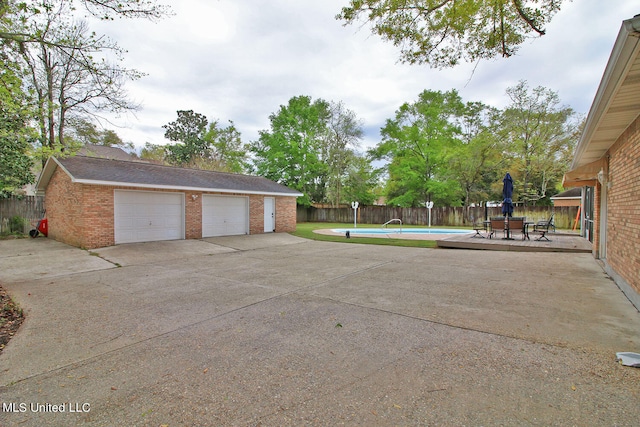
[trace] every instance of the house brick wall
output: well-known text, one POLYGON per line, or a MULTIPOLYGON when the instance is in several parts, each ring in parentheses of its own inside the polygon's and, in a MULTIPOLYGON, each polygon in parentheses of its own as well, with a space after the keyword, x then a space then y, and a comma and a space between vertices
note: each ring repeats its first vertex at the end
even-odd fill
POLYGON ((608 176, 610 184, 607 194, 607 236, 606 257, 607 263, 640 294, 640 116, 631 124, 609 150, 609 172, 608 176))
POLYGON ((601 186, 597 181, 594 187, 593 201, 594 205, 592 220, 593 220, 593 229, 592 248, 592 252, 595 257, 598 258, 600 257, 599 251, 600 239, 600 228, 601 206, 601 199, 602 191, 601 186))
MULTIPOLYGON (((49 229, 49 236, 54 239, 71 245, 88 249, 115 245, 114 222, 114 190, 178 192, 185 194, 185 239, 202 239, 202 194, 248 196, 244 194, 232 194, 209 192, 157 190, 116 186, 99 186, 73 183, 68 175, 58 167, 52 177, 46 190, 45 200, 49 229)), ((276 197, 276 232, 296 231, 296 202, 294 197, 276 197)), ((264 230, 264 195, 249 195, 249 234, 262 234, 264 230)))

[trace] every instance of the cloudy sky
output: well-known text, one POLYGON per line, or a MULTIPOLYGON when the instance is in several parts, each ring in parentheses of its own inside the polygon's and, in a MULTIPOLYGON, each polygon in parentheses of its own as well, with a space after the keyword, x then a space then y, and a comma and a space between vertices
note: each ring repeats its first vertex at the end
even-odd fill
POLYGON ((516 57, 462 65, 453 69, 435 70, 423 66, 399 64, 397 48, 371 34, 367 25, 344 26, 334 18, 348 0, 178 0, 171 3, 175 15, 156 23, 134 20, 91 24, 93 29, 110 37, 127 51, 124 66, 144 72, 148 76, 127 85, 130 97, 144 107, 136 114, 113 119, 113 129, 126 141, 133 142, 139 150, 145 143, 166 144, 162 126, 176 119, 176 110, 192 110, 223 122, 233 120, 245 142, 257 140, 259 131, 269 129, 269 116, 295 96, 304 95, 336 102, 341 101, 364 121, 365 133, 362 149, 374 146, 379 140, 379 130, 403 103, 414 101, 422 90, 458 90, 464 101, 479 101, 501 108, 509 103, 504 91, 524 78, 530 87, 543 86, 558 92, 562 102, 585 116, 591 104, 622 21, 640 13, 638 0, 574 0, 566 3, 546 29, 547 35, 524 43, 516 57))

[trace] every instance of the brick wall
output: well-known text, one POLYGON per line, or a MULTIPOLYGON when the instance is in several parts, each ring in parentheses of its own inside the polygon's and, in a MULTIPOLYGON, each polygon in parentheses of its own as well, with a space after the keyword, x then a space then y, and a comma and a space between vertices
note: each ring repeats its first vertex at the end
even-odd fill
POLYGON ((80 184, 73 184, 69 176, 62 172, 58 168, 52 176, 46 191, 45 204, 47 210, 46 214, 48 221, 48 236, 56 240, 75 246, 83 246, 82 229, 84 221, 82 216, 83 214, 81 207, 83 206, 82 193, 79 189, 80 184))
POLYGON ((609 265, 634 288, 636 292, 640 293, 640 131, 640 116, 625 131, 609 151, 609 179, 610 185, 607 196, 607 247, 606 258, 609 265))
POLYGON ((100 247, 110 246, 115 243, 114 221, 114 187, 110 186, 95 186, 78 184, 83 194, 83 207, 82 205, 83 219, 82 223, 83 231, 83 247, 88 249, 100 247))
MULTIPOLYGON (((73 183, 67 174, 57 167, 46 190, 45 203, 49 228, 49 236, 54 239, 71 245, 89 249, 115 245, 114 227, 114 189, 146 191, 155 191, 144 188, 134 188, 115 186, 97 186, 73 183)), ((198 239, 202 237, 202 194, 232 195, 228 194, 185 191, 185 238, 190 239, 198 239)), ((276 232, 296 231, 296 202, 294 197, 276 197, 276 232)), ((264 195, 249 195, 249 234, 262 234, 264 230, 264 195)), ((243 194, 234 194, 240 196, 247 196, 243 194)), ((156 190, 165 192, 169 190, 156 190)))
MULTIPOLYGON (((275 232, 293 232, 296 228, 296 199, 293 197, 276 196, 275 199, 275 232)), ((250 195, 250 234, 264 234, 264 200, 265 196, 261 195, 250 195)))
POLYGON ((99 247, 114 245, 113 219, 114 215, 113 200, 113 187, 99 187, 73 183, 67 174, 58 168, 53 175, 47 188, 45 200, 49 230, 49 237, 68 244, 89 249, 99 247))
POLYGON ((296 229, 296 223, 297 211, 296 198, 292 197, 276 197, 275 203, 276 217, 276 232, 294 232, 296 229))
POLYGON ((185 239, 197 239, 202 238, 202 192, 185 191, 185 239))
POLYGON ((595 257, 599 259, 600 231, 601 203, 601 198, 602 192, 601 185, 597 181, 594 188, 593 202, 594 206, 592 218, 593 222, 592 249, 592 252, 595 257))
POLYGON ((249 200, 249 234, 260 234, 264 233, 264 196, 260 195, 250 195, 249 200))
POLYGON ((582 200, 578 199, 554 199, 553 202, 554 207, 561 207, 576 206, 580 206, 582 200))

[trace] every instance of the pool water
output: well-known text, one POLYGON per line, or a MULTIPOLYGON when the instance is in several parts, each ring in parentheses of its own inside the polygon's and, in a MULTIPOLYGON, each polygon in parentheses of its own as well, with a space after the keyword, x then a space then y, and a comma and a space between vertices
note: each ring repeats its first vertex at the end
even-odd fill
POLYGON ((333 232, 344 234, 348 231, 351 235, 358 234, 435 234, 467 234, 473 232, 473 230, 453 229, 429 228, 376 228, 352 228, 348 229, 332 229, 333 232))

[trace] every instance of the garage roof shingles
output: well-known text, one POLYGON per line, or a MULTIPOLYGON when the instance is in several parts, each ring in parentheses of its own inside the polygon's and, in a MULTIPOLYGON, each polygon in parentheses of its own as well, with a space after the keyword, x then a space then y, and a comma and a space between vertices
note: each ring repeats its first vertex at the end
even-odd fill
POLYGON ((74 181, 87 183, 121 185, 131 186, 135 184, 146 187, 151 187, 179 189, 200 189, 206 191, 219 191, 244 193, 275 194, 297 196, 302 195, 297 191, 262 177, 203 170, 174 167, 148 163, 79 156, 55 159, 71 176, 74 181))

